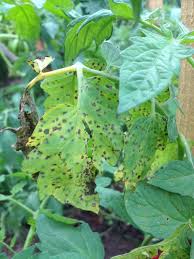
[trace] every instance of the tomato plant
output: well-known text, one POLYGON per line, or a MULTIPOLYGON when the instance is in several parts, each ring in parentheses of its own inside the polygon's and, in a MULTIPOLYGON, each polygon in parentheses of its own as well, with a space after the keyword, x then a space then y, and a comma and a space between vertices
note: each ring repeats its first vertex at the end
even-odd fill
POLYGON ((98 213, 103 208, 111 211, 121 220, 138 228, 149 237, 148 242, 126 254, 111 257, 116 259, 145 258, 192 258, 193 254, 193 231, 194 199, 194 166, 189 143, 182 133, 178 131, 176 123, 176 113, 180 106, 177 99, 178 79, 181 60, 185 59, 193 66, 194 49, 188 45, 194 41, 193 34, 177 22, 176 26, 168 19, 160 20, 154 13, 144 14, 142 9, 143 1, 135 1, 99 1, 95 10, 91 12, 92 1, 86 7, 82 1, 80 6, 70 0, 62 1, 35 1, 15 1, 9 0, 0 4, 6 19, 12 22, 19 39, 25 40, 27 48, 41 36, 41 18, 48 29, 48 20, 44 20, 47 15, 51 17, 50 24, 55 31, 65 22, 63 34, 47 30, 47 37, 42 40, 49 54, 61 52, 57 65, 58 56, 37 58, 29 62, 37 74, 27 84, 23 92, 19 107, 19 128, 6 128, 16 134, 16 149, 25 155, 20 172, 12 173, 21 179, 28 179, 28 185, 21 180, 14 184, 10 192, 1 191, 0 200, 3 205, 14 204, 26 212, 25 216, 30 226, 22 252, 16 253, 6 242, 6 228, 1 220, 0 242, 14 254, 12 258, 44 258, 101 259, 105 257, 103 245, 98 234, 92 231, 88 224, 82 221, 68 217, 64 217, 54 209, 50 209, 48 204, 52 197, 62 204, 69 204, 82 210, 98 213), (122 49, 114 43, 114 29, 119 21, 125 21, 130 38, 121 43, 122 49), (44 113, 40 116, 31 96, 39 84, 45 94, 44 113), (36 185, 38 190, 37 204, 33 206, 23 201, 22 193, 34 191, 36 185), (57 44, 62 40, 56 41, 56 37, 63 37, 64 52, 57 44), (116 190, 115 185, 123 186, 120 191, 116 190), (35 235, 39 237, 39 243, 34 242, 35 235), (82 7, 82 15, 77 11, 82 7), (49 66, 53 69, 44 71, 49 66), (57 19, 56 23, 51 19, 57 19), (158 241, 153 243, 154 238, 158 241))

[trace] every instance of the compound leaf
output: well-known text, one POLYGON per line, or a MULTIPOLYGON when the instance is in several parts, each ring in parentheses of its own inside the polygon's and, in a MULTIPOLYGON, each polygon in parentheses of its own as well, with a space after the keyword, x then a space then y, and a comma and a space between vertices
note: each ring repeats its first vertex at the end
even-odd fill
POLYGON ((166 88, 167 88, 173 77, 179 67, 180 59, 182 59, 192 55, 194 52, 193 48, 179 44, 178 40, 172 39, 168 39, 161 36, 150 33, 148 34, 146 33, 145 37, 135 37, 135 44, 126 49, 122 52, 123 58, 123 64, 120 71, 120 84, 119 103, 118 112, 121 113, 126 111, 146 101, 151 99, 156 96, 160 93, 166 88))

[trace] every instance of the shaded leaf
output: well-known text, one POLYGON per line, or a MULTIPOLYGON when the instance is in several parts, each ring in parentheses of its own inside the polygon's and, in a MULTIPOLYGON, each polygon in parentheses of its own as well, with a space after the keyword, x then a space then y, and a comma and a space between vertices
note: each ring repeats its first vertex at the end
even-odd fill
POLYGON ((78 226, 73 226, 62 223, 56 222, 42 215, 39 216, 37 223, 37 233, 41 243, 39 249, 43 252, 43 256, 39 258, 52 258, 54 257, 67 259, 71 258, 82 259, 104 259, 104 249, 101 242, 99 235, 96 233, 92 232, 87 223, 83 223, 78 226))
POLYGON ((176 160, 178 161, 172 161, 166 165, 161 168, 153 177, 149 182, 149 183, 162 189, 166 190, 170 192, 178 193, 182 195, 190 196, 194 199, 194 169, 189 161, 180 161, 176 160))
POLYGON ((143 231, 151 234, 156 237, 165 238, 172 234, 178 227, 182 225, 187 224, 189 220, 192 216, 194 212, 194 200, 191 198, 186 196, 184 197, 180 195, 168 192, 142 182, 138 184, 138 186, 135 192, 127 192, 125 195, 125 203, 127 211, 129 215, 132 219, 135 224, 143 231))

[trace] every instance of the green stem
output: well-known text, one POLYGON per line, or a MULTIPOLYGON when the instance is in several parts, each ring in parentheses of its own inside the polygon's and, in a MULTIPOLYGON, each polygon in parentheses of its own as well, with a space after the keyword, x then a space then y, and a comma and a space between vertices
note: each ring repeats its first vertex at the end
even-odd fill
POLYGON ((180 133, 179 132, 179 137, 182 144, 184 148, 187 158, 190 162, 191 163, 193 168, 194 168, 194 164, 193 162, 191 150, 189 145, 184 135, 180 133))
POLYGON ((96 75, 102 76, 108 78, 112 80, 119 81, 119 78, 115 76, 108 74, 104 72, 92 69, 85 66, 81 63, 79 62, 71 66, 59 69, 52 71, 46 72, 42 72, 35 77, 27 86, 27 90, 29 90, 38 82, 46 78, 62 74, 70 72, 76 72, 78 67, 78 69, 82 68, 84 72, 85 71, 86 71, 96 75))
POLYGON ((33 239, 35 234, 35 230, 36 230, 34 225, 31 225, 27 236, 24 244, 23 249, 24 250, 28 247, 29 247, 32 242, 33 239))
POLYGON ((5 33, 0 33, 0 39, 13 39, 18 38, 18 36, 13 34, 5 33))
MULTIPOLYGON (((35 225, 31 225, 30 229, 29 230, 28 234, 25 241, 23 249, 26 249, 31 244, 33 239, 36 232, 36 230, 35 225)), ((39 215, 40 211, 46 204, 49 198, 50 197, 48 197, 44 199, 41 203, 38 210, 34 213, 34 215, 33 219, 36 221, 39 215)))
POLYGON ((146 235, 144 239, 141 244, 141 246, 145 246, 149 244, 153 237, 150 235, 146 235))
POLYGON ((143 20, 140 20, 140 23, 146 27, 148 27, 156 31, 160 34, 164 36, 165 35, 163 31, 162 33, 162 30, 157 26, 155 26, 155 25, 143 20))
POLYGON ((156 105, 155 98, 152 98, 151 103, 152 101, 152 116, 155 117, 156 111, 156 105))
POLYGON ((14 254, 16 253, 9 245, 2 241, 0 241, 0 243, 4 246, 11 252, 14 254))
POLYGON ((188 57, 187 60, 189 64, 193 67, 194 67, 194 59, 192 57, 188 57))
POLYGON ((28 212, 34 217, 35 213, 35 212, 28 207, 23 204, 20 202, 11 197, 8 197, 8 200, 14 203, 22 208, 28 212))

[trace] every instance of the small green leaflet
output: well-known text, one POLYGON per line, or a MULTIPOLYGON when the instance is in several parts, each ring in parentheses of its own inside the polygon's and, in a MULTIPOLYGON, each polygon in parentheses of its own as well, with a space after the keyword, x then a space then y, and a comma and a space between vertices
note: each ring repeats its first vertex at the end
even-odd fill
POLYGON ((101 10, 89 16, 84 16, 75 20, 71 23, 69 24, 65 42, 65 60, 67 64, 71 64, 76 57, 84 50, 88 49, 94 41, 97 47, 98 46, 105 40, 109 39, 112 33, 112 24, 114 17, 113 13, 109 10, 101 10))
POLYGON ((179 226, 189 223, 189 218, 190 220, 194 213, 194 200, 187 196, 183 196, 176 194, 168 192, 145 183, 145 182, 139 183, 135 192, 130 192, 128 191, 125 195, 125 204, 127 211, 129 215, 132 219, 135 224, 142 230, 147 233, 151 234, 155 237, 161 238, 165 238, 172 234, 179 226))
POLYGON ((118 112, 121 113, 133 108, 146 101, 151 99, 161 93, 170 83, 174 74, 177 73, 177 69, 179 68, 180 60, 190 56, 194 53, 194 49, 180 44, 178 40, 174 39, 169 39, 153 33, 144 32, 146 33, 145 37, 135 37, 135 41, 133 45, 126 49, 122 52, 123 60, 123 64, 120 71, 120 82, 119 103, 118 112))
POLYGON ((57 16, 62 17, 66 19, 68 18, 68 12, 72 10, 74 6, 73 1, 71 0, 55 0, 49 1, 51 0, 46 0, 45 5, 44 3, 44 8, 53 14, 57 16))
POLYGON ((113 13, 118 17, 125 19, 133 19, 133 10, 131 6, 130 7, 130 3, 128 3, 124 0, 109 0, 108 3, 109 1, 109 6, 113 13))
POLYGON ((188 161, 180 161, 176 160, 178 161, 172 161, 166 165, 161 168, 153 177, 149 182, 151 184, 167 191, 181 194, 182 195, 190 196, 194 199, 194 170, 190 162, 188 161))

